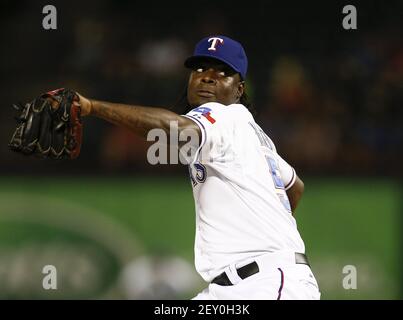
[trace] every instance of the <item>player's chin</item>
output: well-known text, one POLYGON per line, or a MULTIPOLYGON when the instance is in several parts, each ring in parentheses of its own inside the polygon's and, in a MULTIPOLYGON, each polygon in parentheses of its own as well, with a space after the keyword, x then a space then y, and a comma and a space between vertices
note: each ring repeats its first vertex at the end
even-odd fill
POLYGON ((200 96, 199 96, 194 97, 190 102, 190 104, 194 107, 196 107, 206 103, 213 102, 217 102, 217 98, 215 96, 207 97, 200 96))

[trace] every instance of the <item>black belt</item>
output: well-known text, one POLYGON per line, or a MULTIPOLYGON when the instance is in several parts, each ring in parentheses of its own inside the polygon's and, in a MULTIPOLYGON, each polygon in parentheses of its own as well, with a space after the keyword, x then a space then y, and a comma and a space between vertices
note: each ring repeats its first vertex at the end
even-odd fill
MULTIPOLYGON (((259 272, 259 268, 257 263, 255 261, 253 262, 248 264, 244 266, 237 269, 236 270, 238 274, 241 279, 244 279, 250 276, 259 272)), ((233 285, 232 283, 225 272, 224 272, 219 275, 213 279, 211 283, 214 283, 223 286, 229 286, 233 285)), ((309 263, 307 258, 305 254, 297 253, 295 253, 295 263, 298 264, 304 264, 309 266, 309 263)))

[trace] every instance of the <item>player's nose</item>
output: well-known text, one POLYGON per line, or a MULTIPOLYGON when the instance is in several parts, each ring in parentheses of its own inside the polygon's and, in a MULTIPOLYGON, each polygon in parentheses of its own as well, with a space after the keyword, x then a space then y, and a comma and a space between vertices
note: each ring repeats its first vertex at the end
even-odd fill
POLYGON ((217 80, 217 72, 213 69, 209 69, 204 71, 201 80, 202 82, 208 84, 215 84, 217 80))

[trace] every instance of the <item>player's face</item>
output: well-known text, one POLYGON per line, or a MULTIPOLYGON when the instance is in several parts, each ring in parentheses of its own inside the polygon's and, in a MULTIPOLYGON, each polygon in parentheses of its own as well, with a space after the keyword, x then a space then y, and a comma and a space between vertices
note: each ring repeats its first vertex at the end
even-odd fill
POLYGON ((244 90, 244 83, 241 79, 239 74, 225 64, 214 60, 200 60, 192 69, 189 80, 187 94, 187 99, 191 107, 196 107, 208 102, 217 102, 226 105, 237 103, 242 95, 244 90))

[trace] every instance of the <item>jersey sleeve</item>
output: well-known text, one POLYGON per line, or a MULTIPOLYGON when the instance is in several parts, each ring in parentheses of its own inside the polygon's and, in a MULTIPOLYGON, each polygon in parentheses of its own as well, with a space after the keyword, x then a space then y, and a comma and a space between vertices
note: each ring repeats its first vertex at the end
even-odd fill
POLYGON ((215 102, 211 102, 202 105, 190 111, 185 115, 181 115, 195 122, 199 127, 202 135, 200 144, 197 150, 195 155, 192 160, 193 162, 198 156, 202 148, 207 145, 207 146, 212 147, 216 141, 220 141, 225 132, 228 128, 230 124, 231 113, 227 111, 226 106, 215 102))
POLYGON ((279 167, 279 170, 283 181, 285 190, 287 190, 291 188, 295 182, 296 180, 296 174, 295 169, 284 160, 281 156, 276 153, 279 167))

